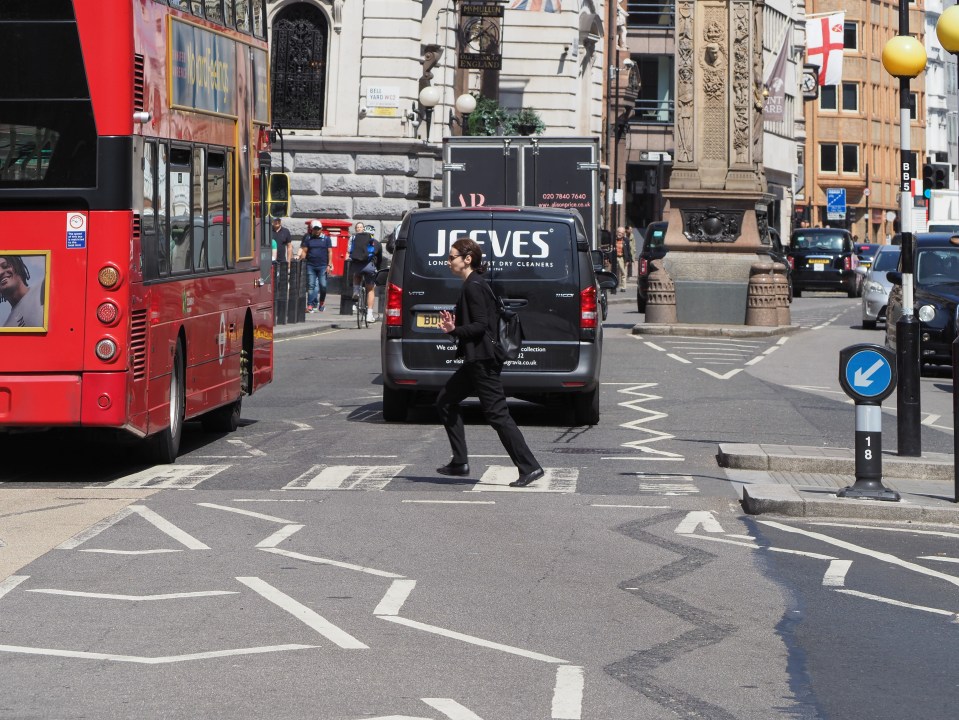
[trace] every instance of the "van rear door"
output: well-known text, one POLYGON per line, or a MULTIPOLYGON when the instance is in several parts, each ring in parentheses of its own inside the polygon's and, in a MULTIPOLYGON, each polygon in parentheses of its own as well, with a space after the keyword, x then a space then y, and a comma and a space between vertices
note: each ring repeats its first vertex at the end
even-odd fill
POLYGON ((486 274, 497 294, 519 313, 526 338, 520 357, 506 365, 504 372, 531 370, 561 372, 576 369, 579 359, 580 292, 577 269, 578 258, 571 222, 522 218, 518 214, 469 212, 453 223, 448 220, 424 220, 416 222, 410 230, 405 263, 404 296, 403 334, 403 362, 412 369, 455 369, 461 361, 455 359, 455 346, 438 327, 438 312, 454 306, 461 290, 461 281, 450 273, 446 260, 452 245, 460 237, 469 237, 481 245, 489 269, 486 274))

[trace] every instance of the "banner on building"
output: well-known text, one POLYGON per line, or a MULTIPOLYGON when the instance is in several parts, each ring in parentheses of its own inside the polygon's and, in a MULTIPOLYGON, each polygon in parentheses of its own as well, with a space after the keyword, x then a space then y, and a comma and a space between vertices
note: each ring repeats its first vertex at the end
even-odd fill
POLYGON ((519 10, 540 11, 553 13, 562 12, 561 0, 514 0, 508 9, 515 10, 519 10))
POLYGON ((840 84, 842 76, 842 66, 844 43, 844 11, 825 16, 807 20, 806 25, 807 49, 807 62, 819 67, 819 86, 840 84))
POLYGON ((766 87, 768 91, 764 106, 764 121, 782 122, 785 118, 785 106, 786 86, 785 79, 788 54, 788 45, 789 33, 786 33, 781 50, 766 81, 766 87))

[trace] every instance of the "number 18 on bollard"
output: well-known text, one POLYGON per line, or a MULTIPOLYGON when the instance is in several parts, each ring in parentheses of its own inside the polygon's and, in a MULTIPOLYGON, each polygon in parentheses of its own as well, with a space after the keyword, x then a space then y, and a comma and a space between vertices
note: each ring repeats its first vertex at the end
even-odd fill
POLYGON ((901 500, 898 493, 882 486, 882 425, 881 402, 892 393, 896 385, 896 355, 880 345, 861 344, 848 347, 840 351, 839 378, 842 388, 855 403, 855 483, 836 494, 840 497, 896 501, 901 500))

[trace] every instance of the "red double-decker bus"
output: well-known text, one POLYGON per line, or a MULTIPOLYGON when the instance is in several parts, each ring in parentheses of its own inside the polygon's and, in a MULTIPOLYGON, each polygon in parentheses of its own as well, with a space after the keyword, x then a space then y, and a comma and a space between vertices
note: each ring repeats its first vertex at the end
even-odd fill
POLYGON ((0 4, 0 400, 0 432, 60 427, 117 429, 145 439, 156 461, 174 462, 186 419, 200 419, 209 430, 232 431, 238 426, 242 398, 272 380, 272 297, 271 248, 262 203, 269 178, 266 0, 3 0, 0 4))

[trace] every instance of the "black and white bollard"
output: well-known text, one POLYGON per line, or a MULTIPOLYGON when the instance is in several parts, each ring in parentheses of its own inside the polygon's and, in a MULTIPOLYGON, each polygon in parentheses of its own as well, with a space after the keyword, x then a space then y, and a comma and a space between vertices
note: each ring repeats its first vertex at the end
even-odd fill
POLYGON ((840 353, 840 366, 839 379, 844 391, 855 401, 855 483, 838 492, 836 496, 846 498, 859 498, 890 501, 900 501, 900 494, 882 485, 882 421, 881 402, 894 391, 896 383, 896 358, 894 353, 879 345, 861 344, 843 349, 840 353))

